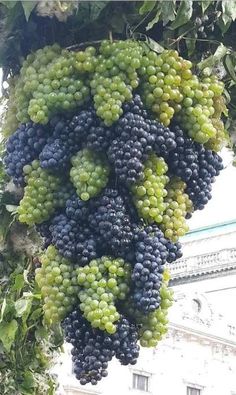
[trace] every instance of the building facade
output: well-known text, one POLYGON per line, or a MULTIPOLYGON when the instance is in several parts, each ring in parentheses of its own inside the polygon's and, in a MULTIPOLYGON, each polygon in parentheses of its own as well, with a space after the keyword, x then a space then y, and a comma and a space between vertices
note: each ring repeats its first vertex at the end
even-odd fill
POLYGON ((58 394, 75 395, 97 394, 106 395, 164 395, 236 395, 236 306, 236 252, 236 221, 227 223, 190 232, 183 240, 183 258, 169 265, 172 277, 171 285, 175 293, 175 302, 170 310, 169 317, 170 322, 168 334, 163 341, 159 343, 156 349, 142 349, 137 365, 123 368, 115 359, 110 365, 108 377, 96 386, 81 387, 73 376, 71 360, 68 347, 57 370, 62 388, 58 394))

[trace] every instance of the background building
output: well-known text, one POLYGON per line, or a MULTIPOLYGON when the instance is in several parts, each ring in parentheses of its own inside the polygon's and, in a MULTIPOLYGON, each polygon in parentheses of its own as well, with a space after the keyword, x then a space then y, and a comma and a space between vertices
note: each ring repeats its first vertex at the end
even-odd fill
POLYGON ((91 394, 114 395, 143 394, 147 393, 151 395, 236 395, 236 220, 227 223, 195 230, 191 232, 183 239, 184 257, 169 266, 172 274, 172 284, 175 294, 175 302, 169 314, 170 323, 168 335, 155 349, 142 349, 137 365, 128 367, 121 367, 115 360, 110 364, 109 376, 95 387, 89 386, 81 387, 73 376, 69 348, 62 358, 62 362, 57 369, 59 380, 67 395, 80 395, 91 394))

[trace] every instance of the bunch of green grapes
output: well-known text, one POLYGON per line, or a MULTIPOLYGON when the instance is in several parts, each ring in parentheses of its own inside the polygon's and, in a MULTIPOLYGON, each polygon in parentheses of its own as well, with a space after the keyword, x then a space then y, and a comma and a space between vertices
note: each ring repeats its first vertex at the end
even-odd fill
POLYGON ((191 138, 200 143, 204 144, 210 139, 216 137, 216 130, 212 123, 211 118, 214 113, 213 98, 218 89, 217 84, 215 85, 205 81, 200 81, 196 76, 192 76, 190 79, 182 83, 181 87, 184 97, 181 109, 177 116, 177 119, 181 125, 187 132, 191 138))
POLYGON ((102 155, 92 151, 88 149, 83 149, 76 154, 71 160, 72 166, 70 171, 70 175, 71 181, 76 189, 77 194, 82 200, 86 201, 95 196, 99 194, 106 185, 108 181, 109 173, 109 166, 106 160, 102 155))
POLYGON ((186 188, 186 184, 181 179, 177 177, 173 177, 167 185, 166 187, 167 191, 167 195, 165 201, 166 206, 160 227, 163 232, 165 237, 175 242, 180 238, 178 237, 184 236, 189 229, 185 219, 187 214, 193 212, 193 205, 188 195, 184 192, 186 188))
POLYGON ((41 168, 38 160, 34 160, 31 164, 24 166, 24 170, 26 185, 24 189, 24 195, 22 199, 18 208, 19 220, 21 222, 28 224, 28 225, 39 224, 46 220, 52 215, 59 203, 57 196, 57 194, 60 189, 61 182, 59 177, 52 175, 46 170, 41 168))
POLYGON ((107 331, 110 334, 115 333, 116 329, 115 323, 120 317, 115 305, 116 300, 125 300, 126 296, 129 291, 130 278, 131 274, 130 265, 120 258, 115 259, 110 257, 103 256, 102 258, 92 260, 89 265, 84 266, 77 269, 77 279, 79 287, 78 295, 80 302, 80 308, 83 312, 86 319, 91 323, 92 327, 107 331))
POLYGON ((75 70, 79 72, 80 74, 89 73, 93 73, 98 62, 98 60, 96 54, 96 50, 94 47, 90 46, 83 51, 82 50, 75 53, 73 67, 74 65, 75 70))
POLYGON ((3 119, 2 131, 4 136, 8 137, 15 132, 15 131, 19 125, 19 121, 17 120, 16 113, 17 113, 16 100, 15 90, 16 90, 15 86, 17 81, 17 77, 12 77, 7 80, 9 86, 8 90, 8 94, 9 96, 7 102, 7 109, 5 115, 3 119))
POLYGON ((221 119, 222 113, 226 116, 228 115, 228 111, 226 105, 225 99, 223 95, 224 88, 224 84, 218 80, 216 76, 212 76, 205 79, 205 81, 212 84, 211 90, 212 88, 215 92, 213 99, 213 104, 214 112, 211 119, 212 123, 216 130, 216 136, 208 141, 206 145, 207 148, 216 151, 216 152, 221 150, 223 146, 225 146, 229 141, 229 135, 225 128, 224 123, 221 119))
POLYGON ((50 325, 58 323, 64 319, 67 314, 71 311, 76 304, 78 291, 79 288, 77 284, 76 272, 72 264, 66 259, 62 257, 54 246, 50 245, 40 258, 41 263, 41 267, 36 270, 36 281, 40 289, 44 304, 43 307, 45 322, 50 325))
POLYGON ((108 126, 117 120, 122 114, 122 104, 126 101, 130 101, 132 98, 132 90, 138 87, 139 81, 137 71, 141 64, 143 49, 139 42, 130 40, 113 42, 104 40, 100 47, 100 55, 97 56, 97 63, 90 84, 92 90, 92 94, 94 98, 94 105, 97 111, 97 115, 101 117, 108 126))
POLYGON ((168 167, 163 158, 159 158, 156 154, 152 153, 144 164, 144 175, 143 179, 136 184, 132 186, 131 190, 133 196, 133 200, 138 212, 139 216, 149 223, 161 223, 163 219, 163 213, 166 207, 164 200, 167 194, 165 187, 169 180, 168 176, 166 174, 168 167))
POLYGON ((89 99, 90 92, 85 80, 79 76, 74 66, 76 53, 62 49, 57 45, 45 47, 28 56, 22 67, 20 75, 16 88, 16 104, 18 109, 17 118, 22 122, 26 122, 30 119, 37 123, 46 124, 51 116, 56 112, 63 110, 72 110, 85 102, 89 99))
POLYGON ((180 110, 182 102, 184 98, 180 88, 183 81, 188 80, 192 75, 191 71, 192 63, 180 57, 177 51, 171 50, 166 50, 159 54, 151 50, 148 51, 146 51, 146 55, 142 57, 139 73, 141 81, 141 87, 142 97, 147 108, 151 110, 164 125, 168 126, 174 114, 180 110))

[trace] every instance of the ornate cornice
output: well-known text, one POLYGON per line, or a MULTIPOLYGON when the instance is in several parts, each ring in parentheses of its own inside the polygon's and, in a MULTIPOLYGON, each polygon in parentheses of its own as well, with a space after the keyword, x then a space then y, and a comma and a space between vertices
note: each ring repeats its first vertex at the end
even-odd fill
POLYGON ((168 265, 171 275, 172 281, 172 285, 178 283, 187 282, 189 278, 192 281, 197 280, 200 276, 209 277, 215 277, 220 271, 222 276, 223 272, 232 271, 236 271, 236 248, 230 248, 228 249, 224 249, 210 253, 202 254, 185 258, 182 258, 168 265))
POLYGON ((236 341, 212 334, 200 330, 187 327, 183 325, 170 322, 169 324, 169 328, 167 337, 175 340, 174 343, 182 340, 183 339, 192 342, 194 341, 204 345, 212 346, 215 348, 221 348, 227 351, 236 355, 236 341))

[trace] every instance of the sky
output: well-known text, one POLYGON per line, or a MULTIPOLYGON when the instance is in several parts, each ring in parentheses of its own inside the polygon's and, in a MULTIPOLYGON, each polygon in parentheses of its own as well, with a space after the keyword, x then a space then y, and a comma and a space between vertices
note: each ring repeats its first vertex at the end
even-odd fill
MULTIPOLYGON (((212 192, 213 197, 202 211, 196 211, 188 222, 190 229, 191 230, 206 226, 207 226, 236 219, 236 167, 232 167, 232 155, 229 150, 225 149, 220 154, 223 158, 225 167, 220 174, 216 179, 216 181, 213 185, 212 192)), ((0 68, 0 79, 1 81, 2 71, 0 68)), ((0 88, 0 97, 1 95, 1 86, 0 88)))

